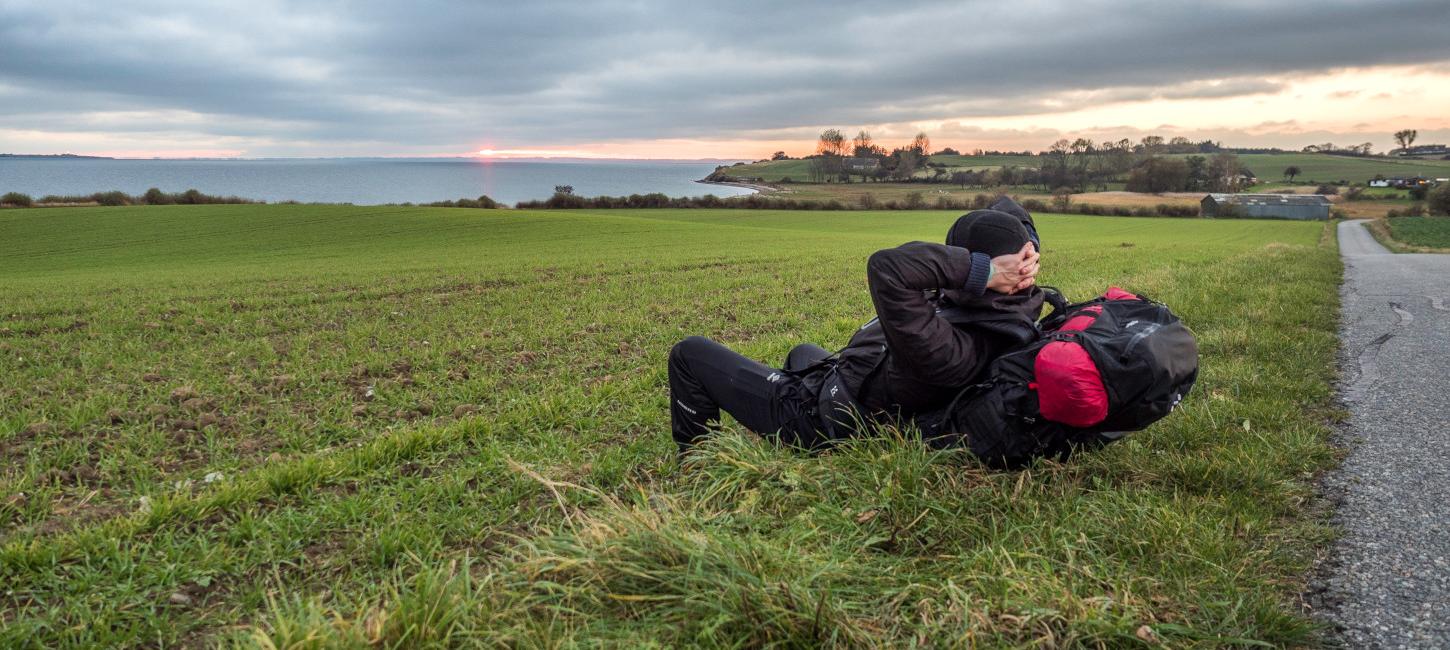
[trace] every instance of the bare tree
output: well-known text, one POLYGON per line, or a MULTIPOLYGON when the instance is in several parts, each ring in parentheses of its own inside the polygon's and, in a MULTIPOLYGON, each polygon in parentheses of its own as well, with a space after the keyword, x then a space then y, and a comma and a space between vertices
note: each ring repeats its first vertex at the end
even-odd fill
POLYGON ((1207 172, 1213 191, 1224 192, 1237 192, 1240 188, 1240 175, 1243 168, 1237 157, 1231 153, 1223 152, 1215 155, 1209 161, 1207 172))
POLYGON ((1290 182, 1292 182, 1294 178, 1302 173, 1302 170, 1297 166, 1292 165, 1284 169, 1283 174, 1288 180, 1290 182))
POLYGON ((834 156, 841 156, 845 153, 846 143, 846 138, 839 129, 831 128, 825 130, 820 134, 817 147, 817 153, 834 156))
MULTIPOLYGON (((856 165, 855 170, 861 177, 862 183, 867 180, 874 169, 867 164, 866 159, 878 158, 883 152, 880 147, 874 144, 872 136, 864 130, 860 130, 857 135, 852 139, 850 155, 863 160, 854 161, 856 165)), ((842 168, 848 174, 851 168, 842 168)))
POLYGON ((1040 180, 1044 190, 1051 188, 1068 184, 1069 168, 1069 157, 1073 151, 1073 143, 1064 138, 1054 142, 1047 151, 1042 154, 1044 160, 1040 167, 1041 175, 1040 180))
POLYGON ((1412 145, 1418 134, 1417 130, 1411 129, 1407 129, 1394 132, 1394 137, 1402 150, 1408 150, 1412 145))
POLYGON ((862 157, 871 155, 874 145, 872 137, 869 133, 861 129, 852 141, 852 151, 855 156, 862 157))
POLYGON ((930 154, 930 141, 925 132, 919 132, 913 139, 909 147, 917 152, 921 156, 926 156, 930 154))
POLYGON ((1122 175, 1132 168, 1134 163, 1133 148, 1130 140, 1123 138, 1116 142, 1105 143, 1104 148, 1106 155, 1106 167, 1110 176, 1122 175))
POLYGON ((1097 153, 1097 146, 1091 139, 1083 138, 1078 138, 1071 143, 1071 167, 1072 179, 1080 190, 1085 191, 1088 180, 1088 170, 1097 153))
POLYGON ((1162 136, 1150 135, 1142 138, 1140 142, 1143 153, 1153 154, 1157 153, 1163 148, 1164 140, 1162 136))

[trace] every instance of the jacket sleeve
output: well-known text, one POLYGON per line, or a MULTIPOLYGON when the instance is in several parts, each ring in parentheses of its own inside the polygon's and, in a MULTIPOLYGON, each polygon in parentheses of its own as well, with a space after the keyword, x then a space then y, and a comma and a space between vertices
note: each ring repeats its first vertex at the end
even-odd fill
POLYGON ((867 267, 868 282, 875 309, 898 369, 933 384, 951 386, 965 384, 979 369, 982 343, 938 316, 923 292, 934 289, 963 289, 979 296, 984 290, 990 270, 990 258, 982 253, 974 253, 962 248, 922 242, 913 242, 895 248, 878 251, 870 257, 867 267))

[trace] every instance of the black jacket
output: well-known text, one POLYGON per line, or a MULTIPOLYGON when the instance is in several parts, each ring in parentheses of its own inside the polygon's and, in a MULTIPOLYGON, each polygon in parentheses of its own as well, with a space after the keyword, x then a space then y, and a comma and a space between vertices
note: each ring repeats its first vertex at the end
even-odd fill
POLYGON ((867 266, 868 282, 877 317, 860 328, 839 355, 835 370, 861 409, 871 416, 910 417, 918 412, 944 406, 965 386, 976 383, 992 359, 1035 338, 1035 325, 1043 304, 1043 293, 1035 287, 1012 296, 979 289, 987 282, 981 271, 982 253, 975 257, 966 249, 925 242, 914 242, 872 254, 867 266))

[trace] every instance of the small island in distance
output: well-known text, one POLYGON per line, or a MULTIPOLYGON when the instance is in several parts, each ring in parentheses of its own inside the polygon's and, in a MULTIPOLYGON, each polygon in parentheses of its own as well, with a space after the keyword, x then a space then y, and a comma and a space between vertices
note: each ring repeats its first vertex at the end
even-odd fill
POLYGON ((0 158, 15 158, 30 159, 45 158, 88 159, 104 159, 109 160, 115 158, 104 156, 93 156, 72 154, 68 153, 58 154, 22 154, 0 153, 0 158))

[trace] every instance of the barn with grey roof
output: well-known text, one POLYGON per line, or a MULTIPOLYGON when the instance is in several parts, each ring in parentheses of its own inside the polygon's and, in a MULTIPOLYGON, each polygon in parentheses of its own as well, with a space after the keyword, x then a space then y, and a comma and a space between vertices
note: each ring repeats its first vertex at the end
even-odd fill
POLYGON ((1201 214, 1205 217, 1227 217, 1270 218, 1300 220, 1320 220, 1329 218, 1332 204, 1326 196, 1317 194, 1307 195, 1281 194, 1237 194, 1213 193, 1204 197, 1201 202, 1201 214))

